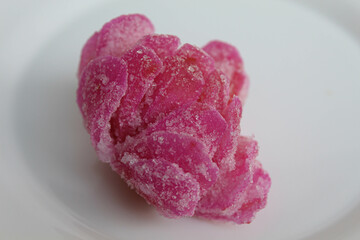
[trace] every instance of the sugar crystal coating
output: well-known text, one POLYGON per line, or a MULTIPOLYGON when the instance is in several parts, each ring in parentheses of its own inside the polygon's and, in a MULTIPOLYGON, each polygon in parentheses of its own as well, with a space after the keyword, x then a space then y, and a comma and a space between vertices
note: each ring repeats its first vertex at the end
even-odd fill
POLYGON ((172 35, 154 34, 154 27, 148 18, 139 14, 131 14, 118 17, 105 24, 102 29, 91 36, 82 49, 78 72, 79 86, 77 93, 77 102, 92 143, 100 160, 109 163, 112 169, 120 175, 125 182, 163 215, 170 218, 197 216, 210 219, 235 222, 239 224, 250 223, 258 211, 265 207, 271 181, 268 174, 257 159, 258 145, 254 138, 241 135, 240 123, 243 104, 247 95, 249 83, 240 54, 234 46, 220 41, 211 41, 201 49, 188 43, 181 46, 179 38, 172 35))

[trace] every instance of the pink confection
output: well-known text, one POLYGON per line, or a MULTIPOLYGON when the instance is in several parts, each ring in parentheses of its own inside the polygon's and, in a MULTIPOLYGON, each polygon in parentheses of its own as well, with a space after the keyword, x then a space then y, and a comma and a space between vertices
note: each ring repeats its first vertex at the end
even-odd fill
POLYGON ((139 14, 119 16, 105 24, 100 31, 93 34, 83 47, 78 71, 79 85, 77 92, 77 101, 93 145, 100 160, 109 163, 113 170, 121 176, 125 182, 163 215, 170 218, 197 216, 209 219, 235 222, 239 224, 250 223, 257 212, 265 207, 271 183, 270 177, 256 158, 258 153, 258 143, 252 138, 241 135, 240 122, 242 114, 242 107, 247 95, 249 82, 244 70, 243 61, 235 47, 221 41, 212 41, 201 49, 190 44, 180 45, 180 39, 174 35, 154 34, 154 27, 148 18, 139 14))

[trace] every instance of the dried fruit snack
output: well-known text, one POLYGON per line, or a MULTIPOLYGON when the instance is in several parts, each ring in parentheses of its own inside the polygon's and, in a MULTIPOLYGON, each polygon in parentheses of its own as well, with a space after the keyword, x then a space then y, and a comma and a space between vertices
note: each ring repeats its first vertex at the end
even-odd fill
POLYGON ((119 16, 105 24, 100 31, 93 34, 83 47, 78 71, 79 85, 77 92, 77 102, 83 117, 85 126, 90 135, 92 143, 100 160, 109 164, 123 179, 132 188, 163 215, 172 218, 188 216, 198 216, 210 219, 232 221, 239 224, 251 222, 258 211, 265 207, 268 193, 271 183, 270 177, 257 160, 258 148, 257 142, 253 138, 240 135, 240 122, 243 104, 247 96, 249 81, 244 71, 242 59, 235 47, 220 41, 212 41, 201 49, 190 44, 180 45, 179 37, 154 33, 154 27, 148 18, 139 14, 119 16))

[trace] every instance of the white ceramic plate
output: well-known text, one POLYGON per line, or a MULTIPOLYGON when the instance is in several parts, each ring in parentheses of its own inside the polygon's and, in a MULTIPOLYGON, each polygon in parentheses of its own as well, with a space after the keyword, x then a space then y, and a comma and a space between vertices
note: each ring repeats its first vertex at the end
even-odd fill
POLYGON ((307 7, 291 1, 198 1, 186 0, 177 2, 163 1, 129 1, 104 2, 94 1, 64 1, 56 3, 47 1, 20 1, 2 4, 0 24, 1 108, 0 239, 252 239, 360 239, 360 86, 360 63, 359 4, 350 1, 308 2, 307 7), (250 94, 244 110, 242 128, 245 134, 254 134, 260 145, 260 159, 273 180, 267 206, 250 225, 219 224, 196 219, 169 220, 160 216, 138 196, 127 188, 118 176, 96 159, 75 102, 75 91, 77 87, 76 72, 81 47, 89 36, 105 22, 118 15, 135 12, 144 13, 154 22, 158 33, 168 33, 180 36, 183 42, 193 43, 200 46, 213 39, 220 39, 236 45, 243 56, 251 82, 250 94))

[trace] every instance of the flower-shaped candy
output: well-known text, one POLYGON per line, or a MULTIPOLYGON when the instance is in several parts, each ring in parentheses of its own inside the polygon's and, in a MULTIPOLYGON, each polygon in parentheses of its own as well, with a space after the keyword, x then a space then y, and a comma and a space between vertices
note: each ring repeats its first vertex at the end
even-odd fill
POLYGON ((163 215, 172 218, 197 215, 205 218, 232 221, 238 223, 250 223, 256 212, 264 207, 271 181, 268 175, 257 160, 258 146, 254 139, 240 135, 240 121, 242 109, 248 90, 249 82, 243 68, 243 62, 236 48, 224 42, 212 41, 201 49, 189 44, 180 45, 180 41, 176 36, 155 34, 153 24, 144 15, 135 14, 120 16, 105 24, 100 31, 92 35, 83 48, 78 72, 79 86, 77 93, 77 102, 83 116, 85 125, 100 160, 107 163, 133 188, 163 215))

